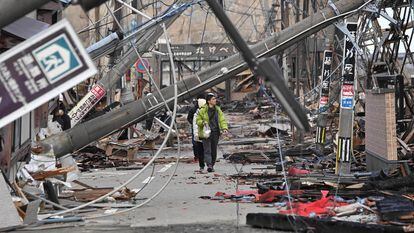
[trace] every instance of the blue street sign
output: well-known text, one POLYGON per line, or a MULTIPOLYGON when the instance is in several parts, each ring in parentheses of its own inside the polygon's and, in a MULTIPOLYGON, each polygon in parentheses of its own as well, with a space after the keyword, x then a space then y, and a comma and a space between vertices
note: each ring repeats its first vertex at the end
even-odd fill
POLYGON ((352 109, 353 107, 353 97, 342 97, 341 102, 341 108, 348 109, 352 109))

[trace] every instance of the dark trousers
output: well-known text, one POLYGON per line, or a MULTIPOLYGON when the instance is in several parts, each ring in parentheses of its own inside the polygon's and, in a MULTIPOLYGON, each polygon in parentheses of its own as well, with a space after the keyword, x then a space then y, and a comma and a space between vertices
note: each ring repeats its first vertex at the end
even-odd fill
POLYGON ((206 139, 203 139, 204 155, 204 159, 208 167, 213 167, 217 158, 217 150, 220 133, 217 131, 212 131, 210 137, 206 139))
POLYGON ((194 139, 194 131, 192 127, 191 128, 192 138, 192 142, 193 154, 195 158, 198 158, 197 154, 196 145, 196 141, 194 139))
POLYGON ((198 141, 194 141, 193 150, 194 148, 194 154, 198 159, 200 169, 205 167, 204 156, 204 152, 203 143, 198 141))

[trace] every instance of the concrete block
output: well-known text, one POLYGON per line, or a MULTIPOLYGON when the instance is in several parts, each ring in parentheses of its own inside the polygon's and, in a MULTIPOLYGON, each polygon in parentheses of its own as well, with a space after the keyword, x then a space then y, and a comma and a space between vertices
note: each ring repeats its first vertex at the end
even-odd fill
POLYGON ((22 221, 16 209, 12 200, 8 186, 3 176, 0 171, 0 212, 3 214, 0 214, 0 231, 2 231, 16 227, 22 225, 22 221))

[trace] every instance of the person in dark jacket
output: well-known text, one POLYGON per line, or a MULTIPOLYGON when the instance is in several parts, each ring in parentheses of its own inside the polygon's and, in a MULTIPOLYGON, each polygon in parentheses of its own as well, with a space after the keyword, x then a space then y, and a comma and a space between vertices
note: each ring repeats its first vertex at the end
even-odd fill
POLYGON ((199 128, 196 121, 198 115, 201 108, 206 104, 206 100, 202 98, 200 98, 197 100, 197 104, 199 107, 195 113, 193 117, 193 121, 192 125, 193 131, 193 138, 194 142, 193 146, 194 152, 197 157, 199 162, 200 172, 203 172, 204 170, 205 165, 204 158, 204 149, 202 140, 200 140, 198 134, 199 136, 198 130, 199 128))
MULTIPOLYGON (((199 108, 198 101, 200 99, 204 99, 205 101, 205 95, 203 94, 199 94, 196 99, 193 99, 193 106, 191 107, 187 116, 187 121, 189 122, 191 130, 192 136, 192 144, 194 159, 195 161, 199 160, 197 155, 200 151, 198 144, 200 144, 195 141, 194 127, 193 125, 194 115, 199 108)), ((201 166, 200 167, 201 169, 201 166)))
POLYGON ((71 128, 71 120, 68 114, 67 113, 66 108, 62 101, 59 100, 57 106, 52 113, 53 115, 52 121, 54 121, 58 122, 62 129, 62 131, 64 131, 71 128))
POLYGON ((211 93, 206 96, 207 104, 200 108, 199 112, 196 119, 196 122, 198 126, 198 133, 199 137, 203 142, 204 154, 204 158, 208 168, 207 169, 208 172, 214 172, 214 167, 217 156, 217 151, 219 139, 221 133, 228 134, 228 126, 223 113, 221 109, 217 104, 217 100, 214 94, 211 93), (204 127, 209 128, 210 133, 207 136, 204 127))
POLYGON ((191 130, 192 136, 192 144, 194 159, 196 162, 198 159, 196 147, 196 143, 194 139, 194 134, 193 121, 194 115, 198 108, 197 100, 195 98, 193 101, 193 106, 191 107, 187 116, 187 121, 189 122, 191 130))

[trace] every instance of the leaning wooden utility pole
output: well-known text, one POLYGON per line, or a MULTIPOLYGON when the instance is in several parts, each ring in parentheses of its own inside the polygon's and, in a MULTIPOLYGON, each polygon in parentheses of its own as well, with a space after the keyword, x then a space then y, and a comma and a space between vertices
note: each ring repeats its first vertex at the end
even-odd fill
POLYGON ((342 78, 343 78, 341 91, 340 104, 339 130, 338 135, 336 163, 336 174, 349 174, 351 169, 352 144, 354 111, 354 106, 355 64, 357 53, 354 43, 356 40, 357 23, 347 23, 347 28, 350 33, 351 38, 345 35, 343 57, 342 78))
MULTIPOLYGON (((54 151, 55 156, 59 157, 77 150, 100 138, 110 134, 126 126, 139 121, 145 120, 147 116, 155 113, 165 107, 163 99, 172 105, 174 94, 174 87, 170 86, 161 90, 161 94, 155 93, 138 100, 125 105, 104 115, 78 125, 68 130, 55 135, 44 140, 41 143, 49 144, 54 151)), ((366 2, 363 0, 341 0, 336 3, 337 9, 344 14, 337 16, 332 8, 326 7, 312 17, 309 17, 286 29, 250 47, 255 56, 259 58, 272 56, 280 53, 287 48, 309 36, 330 25, 338 19, 347 16, 349 12, 355 10, 366 2)), ((236 54, 203 70, 177 83, 179 95, 177 99, 181 100, 188 99, 209 88, 220 83, 248 68, 240 54, 236 54)))
POLYGON ((317 128, 316 135, 316 148, 319 153, 323 153, 324 146, 326 139, 326 130, 328 113, 329 103, 329 93, 332 64, 333 56, 333 52, 330 50, 325 50, 324 53, 322 67, 322 78, 321 83, 320 98, 318 110, 317 128))

